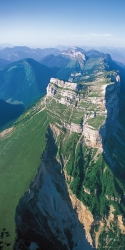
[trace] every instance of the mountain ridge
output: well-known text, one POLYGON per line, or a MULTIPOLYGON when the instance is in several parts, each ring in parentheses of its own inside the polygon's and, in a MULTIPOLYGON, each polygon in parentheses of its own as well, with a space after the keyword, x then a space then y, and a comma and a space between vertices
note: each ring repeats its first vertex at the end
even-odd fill
MULTIPOLYGON (((124 198, 124 157, 123 153, 124 143, 124 119, 122 115, 124 108, 124 93, 121 87, 124 83, 124 78, 120 74, 120 67, 115 64, 108 55, 101 58, 89 58, 86 63, 83 71, 79 78, 76 77, 76 82, 70 82, 55 78, 51 78, 47 90, 47 95, 38 101, 35 106, 28 110, 15 122, 14 127, 10 134, 5 135, 0 138, 2 145, 0 152, 1 156, 5 153, 7 157, 1 157, 2 170, 1 178, 2 193, 0 192, 1 204, 8 208, 13 195, 13 204, 11 214, 9 210, 8 223, 2 216, 2 227, 6 227, 9 232, 14 230, 14 222, 11 221, 15 213, 16 231, 17 237, 15 243, 15 249, 19 249, 19 244, 28 249, 34 244, 39 247, 51 249, 55 246, 60 249, 76 249, 81 250, 80 244, 84 241, 82 245, 86 250, 85 239, 93 248, 101 250, 104 245, 104 238, 106 239, 105 244, 106 248, 110 250, 110 244, 114 247, 122 246, 124 248, 125 229, 124 222, 125 203, 124 198), (65 216, 67 209, 68 200, 64 194, 63 190, 64 186, 70 198, 70 204, 78 219, 79 229, 72 227, 74 220, 73 214, 68 214, 68 225, 65 216), (9 174, 13 173, 8 180, 10 187, 8 199, 4 199, 8 192, 4 186, 6 178, 5 165, 9 174), (83 233, 83 226, 85 230, 85 237, 80 238, 79 228, 83 233), (53 213, 56 213, 58 220, 53 222, 53 213), (17 183, 16 200, 14 196, 16 182, 17 183), (36 233, 33 236, 33 232, 39 231, 39 238, 36 233), (16 156, 12 159, 13 151, 16 156), (61 202, 58 204, 57 196, 61 202), (15 184, 11 183, 12 177, 15 184), (19 180, 23 178, 23 184, 19 180), (117 243, 113 240, 117 237, 117 243), (28 221, 26 215, 29 214, 28 221)), ((10 238, 14 243, 14 232, 10 238)), ((4 214, 2 206, 0 210, 4 214)))
POLYGON ((45 56, 52 53, 55 55, 61 54, 60 53, 60 51, 58 49, 54 48, 48 48, 42 49, 38 48, 36 49, 32 49, 28 47, 24 46, 15 46, 11 48, 7 47, 3 49, 0 50, 0 58, 10 61, 16 61, 26 58, 32 58, 37 61, 39 61, 45 56))
MULTIPOLYGON (((87 83, 86 95, 83 96, 82 89, 80 89, 77 105, 74 105, 74 101, 76 97, 69 95, 69 92, 76 91, 77 84, 64 82, 57 79, 51 79, 50 84, 47 88, 47 95, 45 98, 45 103, 51 123, 50 125, 54 135, 54 141, 51 139, 56 145, 53 155, 58 161, 61 165, 61 171, 60 176, 64 175, 71 198, 71 193, 75 194, 78 200, 82 201, 84 205, 88 208, 91 213, 89 225, 89 229, 88 229, 84 219, 78 218, 83 224, 86 229, 86 236, 92 246, 102 250, 103 245, 102 236, 104 233, 107 240, 107 249, 111 248, 108 239, 108 232, 113 233, 113 228, 110 228, 110 224, 114 218, 114 209, 116 209, 118 224, 117 224, 116 220, 114 226, 119 225, 120 235, 122 244, 124 244, 124 239, 125 227, 123 226, 124 202, 123 198, 118 191, 120 187, 118 183, 116 188, 113 183, 110 191, 106 189, 105 179, 107 175, 113 180, 112 168, 112 161, 108 162, 108 155, 104 154, 103 157, 103 149, 106 136, 106 132, 108 125, 102 125, 105 121, 107 112, 110 120, 114 123, 115 118, 116 120, 118 109, 118 103, 117 99, 120 91, 120 76, 114 71, 108 73, 104 72, 97 76, 96 81, 92 81, 90 85, 87 83), (92 100, 87 104, 97 105, 94 109, 98 110, 95 115, 95 110, 89 112, 86 110, 83 120, 83 130, 72 130, 71 125, 74 114, 70 121, 70 127, 67 126, 65 119, 69 119, 66 114, 66 109, 70 109, 78 114, 78 109, 85 100, 92 100), (60 112, 58 108, 58 104, 60 106, 62 119, 58 119, 57 116, 60 112), (107 222, 107 234, 102 230, 105 226, 105 219, 107 222), (60 99, 59 94, 65 98, 65 102, 60 99), (89 164, 87 167, 86 157, 89 157, 89 164), (96 227, 100 229, 100 234, 96 233, 96 227), (104 173, 103 177, 100 177, 101 174, 100 169, 104 173), (84 172, 82 168, 83 160, 84 162, 84 172), (104 113, 101 110, 107 108, 104 113), (67 145, 73 144, 71 148, 67 145), (93 171, 93 176, 91 176, 91 171, 93 171), (92 178, 91 183, 88 178, 92 178), (110 109, 113 105, 114 110, 110 109), (99 115, 99 107, 101 112, 99 115), (98 131, 98 137, 96 133, 94 133, 98 131), (85 158, 82 157, 84 153, 85 158), (109 216, 111 212, 112 217, 109 216), (111 206, 114 208, 111 210, 111 206), (120 224, 120 220, 123 222, 120 224), (98 180, 96 175, 98 175, 98 180)), ((24 222, 25 220, 19 206, 27 208, 28 204, 24 198, 20 201, 16 217, 19 213, 19 219, 16 219, 19 236, 22 232, 23 225, 18 227, 18 220, 24 222)), ((43 207, 43 201, 39 195, 37 201, 41 203, 41 207, 43 207)), ((38 206, 34 195, 34 198, 32 198, 33 206, 38 206)), ((79 114, 79 121, 75 120, 73 124, 80 124, 81 114, 79 114)), ((76 201, 76 197, 74 203, 78 212, 79 212, 76 201)), ((42 246, 40 242, 36 239, 35 239, 39 247, 42 246)), ((77 249, 76 246, 71 246, 70 249, 77 249)), ((39 212, 39 217, 41 217, 42 212, 39 212)), ((122 193, 124 192, 124 188, 122 185, 122 193)), ((107 56, 106 58, 106 69, 107 67, 107 56)), ((45 166, 49 169, 49 164, 45 166)), ((32 188, 28 190, 32 193, 32 188)), ((85 109, 82 109, 82 114, 85 109)), ((22 236, 23 241, 25 236, 22 236)), ((66 249, 69 249, 67 244, 66 249)), ((39 188, 43 191, 42 187, 39 188)), ((55 229, 53 229, 56 235, 55 229)), ((81 249, 79 245, 78 249, 81 249)), ((46 207, 44 211, 48 208, 46 207)))

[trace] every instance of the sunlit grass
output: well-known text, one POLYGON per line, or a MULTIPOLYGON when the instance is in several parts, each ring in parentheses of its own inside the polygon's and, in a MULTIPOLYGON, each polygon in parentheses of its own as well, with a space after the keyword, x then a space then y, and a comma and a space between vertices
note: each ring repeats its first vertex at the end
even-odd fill
POLYGON ((20 199, 28 188, 31 181, 33 180, 38 168, 41 161, 40 157, 45 147, 45 134, 48 122, 47 121, 46 111, 43 111, 33 116, 29 117, 26 122, 23 121, 16 125, 11 135, 6 138, 0 138, 0 173, 1 171, 0 180, 1 185, 0 192, 0 231, 5 227, 10 234, 10 237, 5 238, 4 242, 11 243, 11 245, 6 248, 12 250, 12 246, 14 242, 15 236, 15 222, 14 220, 16 207, 20 199))

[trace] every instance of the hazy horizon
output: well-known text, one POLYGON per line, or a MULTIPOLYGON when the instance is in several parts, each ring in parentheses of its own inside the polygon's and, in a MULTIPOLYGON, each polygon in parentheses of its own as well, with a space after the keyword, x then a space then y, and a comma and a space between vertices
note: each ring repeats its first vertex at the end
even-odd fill
POLYGON ((30 46, 23 44, 24 45, 19 44, 21 45, 14 44, 4 43, 0 43, 0 50, 4 49, 5 48, 21 47, 27 47, 33 49, 42 49, 53 48, 61 50, 59 51, 64 50, 70 48, 76 47, 81 48, 82 48, 87 51, 88 50, 95 49, 93 50, 98 50, 98 51, 102 49, 107 49, 111 50, 115 49, 119 50, 121 49, 125 50, 125 46, 118 47, 116 46, 103 46, 103 45, 101 46, 97 45, 99 46, 94 45, 96 46, 93 45, 89 46, 82 44, 84 45, 67 45, 59 44, 55 46, 41 46, 37 47, 35 46, 30 46))
POLYGON ((47 1, 35 0, 25 1, 23 0, 19 2, 15 0, 9 2, 6 0, 0 0, 0 12, 1 34, 0 44, 5 43, 9 43, 15 46, 27 46, 33 48, 39 48, 56 47, 57 45, 72 46, 86 46, 90 47, 101 46, 110 47, 108 46, 119 47, 125 47, 125 28, 124 24, 125 16, 124 17, 125 2, 116 0, 112 1, 107 0, 103 1, 85 0, 84 1, 78 0, 59 0, 61 1, 53 0, 45 0, 47 1))

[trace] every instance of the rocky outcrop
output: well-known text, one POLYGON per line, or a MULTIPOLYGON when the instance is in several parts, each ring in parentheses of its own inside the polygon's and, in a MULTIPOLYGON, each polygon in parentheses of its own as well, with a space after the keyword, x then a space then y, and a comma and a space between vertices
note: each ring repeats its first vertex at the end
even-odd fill
POLYGON ((99 130, 95 130, 90 126, 88 124, 84 124, 86 125, 83 125, 83 132, 85 144, 90 147, 95 148, 102 148, 102 139, 100 133, 99 135, 99 130))
POLYGON ((121 199, 122 198, 119 198, 111 196, 110 197, 107 195, 106 194, 106 199, 111 201, 115 201, 119 203, 120 203, 121 199))
POLYGON ((85 87, 80 84, 75 83, 71 82, 67 82, 60 80, 56 78, 52 78, 51 77, 50 82, 47 87, 47 97, 52 97, 59 103, 69 106, 69 105, 73 105, 75 108, 76 102, 78 102, 80 98, 79 97, 79 91, 83 91, 81 90, 85 87))
POLYGON ((56 78, 51 78, 50 81, 51 84, 54 84, 58 87, 71 89, 69 90, 78 90, 78 86, 80 86, 76 83, 66 82, 67 81, 60 80, 56 78))
POLYGON ((65 104, 63 105, 71 106, 79 110, 82 108, 81 102, 85 99, 86 103, 90 106, 95 105, 96 109, 92 111, 85 108, 82 109, 87 113, 83 117, 83 123, 76 124, 72 122, 69 123, 64 121, 63 124, 64 127, 72 132, 82 133, 83 134, 86 145, 95 148, 102 148, 102 141, 105 137, 105 122, 103 122, 103 127, 101 123, 98 129, 96 129, 91 125, 89 123, 89 119, 92 118, 95 122, 97 117, 103 116, 107 123, 106 116, 108 111, 108 117, 114 120, 118 112, 118 95, 120 87, 120 76, 114 73, 110 75, 110 79, 113 81, 106 84, 100 84, 98 88, 97 86, 103 79, 97 79, 94 83, 89 86, 85 97, 82 96, 81 93, 85 88, 85 86, 80 84, 65 82, 56 78, 51 78, 49 84, 47 88, 47 98, 52 97, 58 103, 65 104), (95 97, 92 95, 96 95, 95 97), (78 109, 77 107, 78 104, 78 109))
POLYGON ((70 49, 69 49, 66 51, 62 51, 62 55, 65 55, 70 57, 71 58, 76 58, 80 57, 81 58, 85 61, 86 61, 86 57, 84 53, 82 52, 84 51, 79 51, 79 48, 75 47, 74 47, 70 49))
POLYGON ((93 215, 91 213, 87 207, 85 206, 84 205, 79 199, 77 199, 75 195, 69 190, 70 198, 74 209, 76 209, 78 216, 78 218, 82 225, 84 226, 86 234, 86 237, 88 241, 91 245, 93 245, 93 241, 91 236, 90 231, 92 224, 94 221, 93 215))
MULTIPOLYGON (((79 84, 71 82, 67 82, 62 80, 60 80, 56 78, 52 78, 51 77, 50 82, 47 87, 47 96, 53 96, 57 94, 58 93, 62 94, 62 96, 69 96, 69 93, 72 93, 73 95, 72 91, 79 91, 83 89, 83 86, 79 84)), ((76 96, 77 96, 75 92, 74 94, 76 96)))
POLYGON ((70 132, 82 133, 83 129, 82 124, 77 124, 73 123, 69 124, 68 123, 64 123, 64 127, 69 130, 70 130, 70 132))
POLYGON ((2 132, 0 133, 0 137, 6 137, 10 136, 13 129, 13 127, 12 127, 8 129, 6 129, 2 132))

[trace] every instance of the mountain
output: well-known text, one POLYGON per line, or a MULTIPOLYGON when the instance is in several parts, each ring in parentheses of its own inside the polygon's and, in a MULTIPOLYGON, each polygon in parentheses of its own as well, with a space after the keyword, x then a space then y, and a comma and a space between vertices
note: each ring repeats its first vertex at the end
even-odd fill
POLYGON ((68 58, 62 55, 58 55, 56 56, 52 55, 48 55, 45 57, 41 60, 40 59, 40 63, 46 65, 48 67, 55 67, 62 68, 66 66, 70 61, 70 58, 68 58))
POLYGON ((109 64, 110 61, 110 68, 112 63, 113 70, 115 68, 119 69, 121 74, 124 74, 124 65, 115 63, 109 54, 105 54, 99 51, 93 49, 86 51, 81 48, 77 47, 72 47, 74 48, 70 48, 67 50, 62 51, 60 55, 56 56, 52 55, 49 55, 43 58, 40 62, 41 63, 49 67, 57 67, 61 69, 57 72, 57 77, 60 79, 68 81, 77 81, 75 82, 82 80, 82 76, 84 75, 85 77, 86 73, 90 76, 91 74, 92 69, 93 69, 97 67, 98 69, 99 60, 101 60, 101 58, 105 58, 105 63, 107 59, 109 64))
POLYGON ((24 104, 25 108, 29 107, 32 103, 38 100, 41 96, 45 94, 47 84, 50 78, 51 77, 55 77, 56 75, 57 69, 55 68, 51 68, 51 69, 45 66, 40 64, 36 61, 32 59, 24 59, 13 63, 9 65, 5 68, 0 70, 0 98, 11 103, 18 103, 24 104))
POLYGON ((12 48, 7 47, 1 50, 0 51, 0 58, 10 61, 15 62, 13 61, 17 61, 21 59, 27 58, 31 58, 37 61, 39 61, 44 57, 49 54, 53 54, 56 55, 60 54, 60 51, 58 49, 52 48, 48 48, 42 49, 38 48, 36 49, 32 49, 28 47, 24 46, 16 46, 12 48))
POLYGON ((72 81, 79 77, 80 76, 86 62, 87 58, 84 53, 84 50, 80 48, 74 47, 72 48, 67 49, 69 50, 62 51, 60 55, 56 56, 51 55, 47 56, 41 60, 41 63, 45 64, 45 65, 50 67, 55 66, 60 68, 61 69, 57 72, 57 76, 59 79, 72 81))
POLYGON ((86 56, 96 58, 105 56, 103 55, 105 54, 101 52, 93 49, 89 50, 84 52, 86 56))
POLYGON ((124 197, 125 191, 125 169, 124 165, 125 159, 124 153, 125 149, 125 121, 124 117, 125 95, 123 88, 125 81, 124 74, 121 75, 123 69, 112 60, 108 54, 97 57, 89 57, 85 62, 80 78, 76 78, 77 82, 69 82, 55 78, 51 78, 48 83, 47 90, 47 94, 34 105, 19 117, 12 127, 0 133, 0 158, 1 162, 0 167, 0 179, 1 187, 0 191, 1 239, 1 246, 5 249, 11 250, 13 245, 15 250, 20 249, 28 250, 33 248, 37 249, 50 250, 54 249, 67 250, 97 249, 101 250, 105 247, 107 249, 125 248, 125 225, 124 221, 125 207, 125 201, 124 197))
POLYGON ((97 47, 98 50, 104 52, 102 53, 107 53, 111 55, 112 59, 118 62, 120 62, 124 64, 125 64, 125 48, 119 48, 115 47, 117 48, 113 47, 97 47))
POLYGON ((83 56, 82 55, 85 51, 85 50, 79 47, 72 47, 66 50, 64 50, 60 53, 67 55, 71 56, 69 57, 74 57, 79 55, 83 56))
POLYGON ((21 114, 24 110, 24 109, 23 105, 10 104, 6 102, 5 101, 0 99, 0 127, 2 127, 7 123, 15 119, 21 115, 21 114))
POLYGON ((2 59, 0 58, 0 68, 4 68, 5 67, 12 62, 9 61, 4 59, 2 59))

